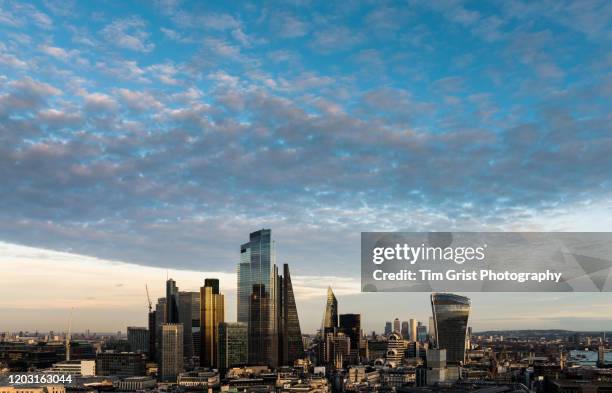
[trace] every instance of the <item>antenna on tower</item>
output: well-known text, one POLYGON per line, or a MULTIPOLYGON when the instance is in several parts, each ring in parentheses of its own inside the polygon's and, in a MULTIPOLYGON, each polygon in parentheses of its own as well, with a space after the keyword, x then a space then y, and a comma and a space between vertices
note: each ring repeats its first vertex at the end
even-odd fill
POLYGON ((149 312, 153 311, 152 310, 152 304, 149 293, 148 289, 148 285, 146 283, 145 285, 146 291, 148 303, 149 312))
POLYGON ((74 307, 72 307, 70 313, 69 323, 68 330, 66 337, 66 361, 70 361, 70 350, 71 334, 71 330, 73 314, 74 307))

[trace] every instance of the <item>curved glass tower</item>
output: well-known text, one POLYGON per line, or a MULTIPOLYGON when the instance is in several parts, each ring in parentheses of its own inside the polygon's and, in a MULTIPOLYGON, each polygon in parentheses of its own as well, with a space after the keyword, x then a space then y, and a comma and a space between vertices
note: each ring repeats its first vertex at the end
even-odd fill
POLYGON ((447 364, 455 364, 463 363, 465 359, 467 326, 470 309, 470 300, 466 297, 453 294, 443 293, 433 293, 431 296, 431 303, 434 322, 436 342, 439 349, 446 349, 446 354, 447 364))
POLYGON ((338 326, 338 305, 337 300, 331 288, 332 287, 328 287, 327 294, 327 299, 325 311, 323 320, 322 329, 323 333, 333 333, 338 326))

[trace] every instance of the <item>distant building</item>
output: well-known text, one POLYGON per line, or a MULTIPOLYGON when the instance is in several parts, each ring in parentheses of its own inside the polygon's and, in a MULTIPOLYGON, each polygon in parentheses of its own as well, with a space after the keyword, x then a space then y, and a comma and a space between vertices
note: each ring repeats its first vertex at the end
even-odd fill
POLYGON ((152 360, 156 360, 156 356, 157 334, 156 324, 157 316, 157 310, 150 310, 148 314, 148 329, 149 333, 148 354, 148 358, 152 360))
POLYGON ((450 365, 456 365, 465 361, 467 328, 470 309, 470 300, 465 297, 453 294, 441 293, 432 293, 431 298, 432 312, 434 320, 434 326, 436 334, 436 342, 437 348, 446 350, 446 362, 450 365))
POLYGON ((340 314, 339 319, 340 323, 339 330, 350 338, 350 355, 349 364, 358 364, 362 338, 361 331, 361 314, 340 314))
POLYGON ((427 328, 425 325, 419 324, 417 327, 417 333, 416 337, 417 339, 416 341, 420 343, 422 343, 426 341, 427 339, 427 328))
POLYGON ((203 367, 215 367, 218 363, 217 355, 218 347, 218 328, 219 324, 224 322, 224 295, 219 293, 219 279, 208 279, 205 280, 204 286, 200 288, 200 322, 200 340, 201 344, 200 357, 200 365, 203 367))
POLYGON ((61 362, 54 364, 51 370, 52 373, 63 374, 67 374, 75 376, 83 376, 87 377, 96 375, 96 360, 73 360, 61 362))
POLYGON ((165 323, 172 324, 179 323, 178 308, 179 303, 178 294, 179 290, 176 283, 173 279, 168 279, 166 282, 166 312, 165 323))
POLYGON ((280 314, 278 319, 279 323, 279 352, 278 359, 280 365, 286 365, 293 366, 296 360, 304 358, 304 349, 295 299, 288 264, 283 264, 283 275, 278 277, 278 282, 277 287, 279 291, 277 298, 279 302, 278 311, 280 314))
POLYGON ((159 372, 160 380, 164 382, 175 382, 177 377, 183 370, 183 328, 182 324, 164 324, 162 327, 162 338, 161 359, 159 363, 159 372))
POLYGON ((388 321, 385 323, 384 334, 386 337, 392 333, 392 322, 388 321))
POLYGON ((245 366, 248 362, 248 328, 247 324, 239 322, 235 323, 224 322, 219 324, 218 329, 218 361, 217 368, 224 371, 234 367, 245 366))
POLYGON ((161 358, 161 353, 162 325, 167 321, 166 314, 167 311, 166 306, 166 298, 159 298, 156 305, 155 314, 155 348, 156 350, 154 359, 159 362, 161 358))
POLYGON ((149 330, 145 327, 127 327, 127 340, 129 345, 132 352, 143 353, 148 353, 149 345, 149 330))
POLYGON ((156 387, 157 383, 156 379, 152 377, 144 376, 140 376, 136 377, 131 377, 123 378, 118 380, 113 383, 113 387, 118 391, 142 391, 152 389, 156 387))
POLYGON ((401 327, 400 320, 397 318, 395 318, 393 322, 393 332, 401 333, 401 327))
POLYGON ((409 321, 410 331, 410 335, 409 340, 412 341, 418 341, 417 338, 417 323, 415 319, 410 319, 409 321))
POLYGON ((328 287, 327 294, 327 298, 324 316, 322 329, 324 333, 329 333, 334 331, 338 326, 338 303, 336 298, 333 292, 331 287, 328 287))
POLYGON ((122 377, 141 376, 145 375, 145 362, 143 354, 131 352, 121 352, 117 353, 113 352, 104 352, 96 355, 96 361, 95 365, 96 375, 101 376, 115 376, 122 377))
POLYGON ((410 336, 409 329, 409 322, 407 321, 403 321, 401 325, 401 334, 404 339, 407 340, 409 339, 409 334, 410 336))
POLYGON ((191 292, 181 291, 178 293, 179 305, 179 312, 178 310, 179 321, 183 326, 183 354, 184 358, 189 360, 200 353, 200 296, 200 292, 191 292))

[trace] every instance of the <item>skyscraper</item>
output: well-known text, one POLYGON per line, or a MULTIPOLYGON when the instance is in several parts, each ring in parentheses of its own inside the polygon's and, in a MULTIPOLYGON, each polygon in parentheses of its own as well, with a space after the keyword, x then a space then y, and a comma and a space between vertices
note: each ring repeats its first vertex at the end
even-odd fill
POLYGON ((218 354, 218 327, 220 323, 224 322, 224 295, 219 292, 219 279, 206 279, 203 287, 200 288, 200 340, 201 344, 200 357, 200 365, 204 367, 216 367, 218 362, 217 358, 218 354))
POLYGON ((386 337, 392 333, 392 322, 388 321, 385 323, 384 334, 386 337))
POLYGON ((176 286, 176 282, 172 279, 168 279, 166 282, 166 314, 165 323, 179 323, 178 310, 178 287, 176 286))
POLYGON ((167 310, 166 305, 166 298, 158 298, 158 303, 156 304, 155 319, 155 333, 156 341, 155 348, 156 346, 155 360, 160 362, 161 356, 161 352, 162 330, 162 326, 166 321, 166 314, 167 310))
POLYGON ((218 327, 218 362, 217 366, 222 372, 232 367, 241 366, 248 364, 248 326, 244 323, 235 323, 221 322, 218 327))
POLYGON ((159 366, 160 371, 159 373, 161 381, 168 382, 175 382, 177 377, 183 370, 183 324, 162 324, 162 337, 161 360, 159 366))
POLYGON ((399 333, 401 329, 400 326, 400 320, 397 318, 395 318, 393 322, 393 331, 399 333))
POLYGON ((428 329, 429 335, 430 340, 434 343, 435 343, 435 338, 436 334, 435 329, 434 319, 433 317, 429 317, 428 329))
POLYGON ((410 341, 417 341, 417 322, 415 319, 411 319, 409 320, 410 334, 410 341))
POLYGON ((359 364, 359 355, 361 347, 361 314, 340 314, 339 319, 339 330, 350 339, 349 364, 359 364))
POLYGON ((403 321, 401 325, 401 334, 404 339, 407 340, 409 339, 409 322, 407 321, 403 321))
POLYGON ((441 293, 433 293, 431 296, 431 301, 437 347, 440 349, 446 349, 446 359, 448 364, 455 365, 465 360, 465 349, 467 328, 470 309, 470 300, 465 297, 453 294, 441 293))
POLYGON ((330 285, 327 291, 327 298, 325 311, 323 321, 323 333, 328 333, 333 332, 338 326, 338 303, 330 285))
POLYGON ((156 319, 156 310, 150 310, 148 314, 148 326, 149 336, 148 353, 148 357, 150 360, 154 360, 156 356, 156 342, 157 338, 156 319))
POLYGON ((277 288, 278 273, 275 263, 274 244, 271 237, 271 230, 263 229, 250 234, 248 242, 240 246, 241 257, 238 269, 238 297, 237 306, 238 322, 248 322, 249 334, 249 363, 256 364, 263 364, 273 367, 278 366, 278 345, 279 341, 278 332, 279 326, 277 304, 277 288))
POLYGON ((191 360, 191 358, 200 352, 200 348, 196 348, 199 343, 200 329, 200 292, 189 292, 181 291, 178 293, 179 301, 179 309, 178 307, 179 322, 183 324, 183 356, 187 359, 191 360))
POLYGON ((280 323, 279 332, 280 341, 279 342, 279 364, 292 366, 296 360, 304 357, 304 350, 300 326, 288 264, 283 264, 283 276, 280 276, 278 285, 279 289, 278 299, 280 300, 280 306, 277 308, 281 311, 278 319, 280 323))

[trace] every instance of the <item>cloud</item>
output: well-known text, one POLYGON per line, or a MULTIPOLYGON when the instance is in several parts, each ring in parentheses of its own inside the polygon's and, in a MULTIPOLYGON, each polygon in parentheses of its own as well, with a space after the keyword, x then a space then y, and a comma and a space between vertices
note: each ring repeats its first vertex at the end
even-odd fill
POLYGON ((117 108, 117 102, 113 98, 106 94, 102 93, 90 93, 92 94, 87 94, 84 98, 85 103, 84 108, 91 112, 99 112, 112 111, 117 108))
POLYGON ((100 31, 102 35, 109 44, 122 48, 140 52, 150 52, 155 48, 155 44, 149 41, 149 34, 146 30, 147 23, 137 15, 133 17, 118 19, 109 24, 100 31))

